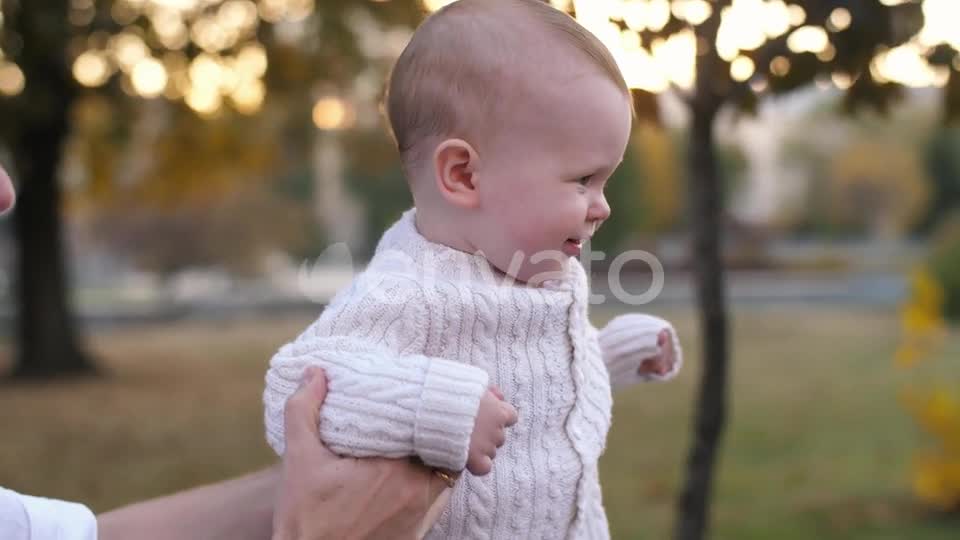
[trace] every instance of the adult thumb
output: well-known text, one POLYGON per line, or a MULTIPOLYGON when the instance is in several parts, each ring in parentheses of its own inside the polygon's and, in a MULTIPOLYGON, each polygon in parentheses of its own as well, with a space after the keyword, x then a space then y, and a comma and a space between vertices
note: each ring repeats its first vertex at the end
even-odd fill
POLYGON ((308 367, 304 374, 303 383, 293 395, 287 400, 284 412, 286 453, 305 451, 312 452, 319 450, 332 454, 320 443, 319 434, 320 408, 327 394, 327 383, 326 376, 322 369, 315 367, 308 367))

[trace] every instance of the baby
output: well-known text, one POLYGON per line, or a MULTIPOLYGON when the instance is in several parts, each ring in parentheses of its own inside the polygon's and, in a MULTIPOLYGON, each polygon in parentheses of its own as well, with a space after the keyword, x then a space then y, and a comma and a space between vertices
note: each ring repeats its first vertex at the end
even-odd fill
POLYGON ((606 47, 567 15, 538 0, 460 0, 436 12, 419 27, 394 67, 385 102, 415 204, 383 236, 367 269, 332 300, 320 318, 293 342, 282 347, 271 361, 264 397, 268 441, 279 454, 283 452, 283 406, 310 364, 325 368, 330 390, 321 412, 321 437, 333 451, 350 456, 416 457, 436 469, 467 472, 456 481, 448 506, 426 537, 452 539, 609 538, 597 469, 611 420, 611 388, 674 377, 682 363, 676 332, 665 320, 641 314, 620 315, 599 332, 588 320, 588 278, 577 258, 583 245, 611 213, 602 190, 622 159, 631 129, 631 99, 621 74, 606 47))

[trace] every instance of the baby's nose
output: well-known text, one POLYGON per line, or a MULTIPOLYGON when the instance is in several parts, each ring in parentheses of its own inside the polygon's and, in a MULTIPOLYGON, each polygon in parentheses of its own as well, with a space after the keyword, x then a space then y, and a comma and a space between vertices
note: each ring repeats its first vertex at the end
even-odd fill
POLYGON ((605 220, 610 216, 611 210, 605 196, 600 195, 590 207, 587 216, 588 220, 596 223, 596 227, 601 222, 605 220))

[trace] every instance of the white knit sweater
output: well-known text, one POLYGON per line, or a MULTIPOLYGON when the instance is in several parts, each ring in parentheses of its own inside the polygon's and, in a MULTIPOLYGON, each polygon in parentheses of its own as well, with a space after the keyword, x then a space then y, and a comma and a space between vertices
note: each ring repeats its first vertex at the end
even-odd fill
POLYGON ((455 488, 449 505, 427 539, 609 539, 597 469, 611 420, 611 389, 643 380, 672 378, 682 363, 675 330, 665 320, 637 313, 618 317, 599 332, 587 321, 588 286, 584 268, 571 258, 565 276, 539 287, 509 282, 483 258, 430 242, 417 232, 412 209, 385 233, 368 268, 334 298, 318 320, 292 343, 283 346, 270 362, 264 397, 267 440, 280 455, 284 452, 283 407, 309 364, 325 368, 330 390, 321 411, 321 438, 335 453, 352 456, 419 457, 429 465, 462 471, 480 398, 489 385, 496 385, 519 413, 519 422, 508 431, 490 474, 479 478, 465 472, 455 488), (678 362, 666 377, 642 377, 637 372, 641 361, 658 353, 657 333, 670 328, 678 362))

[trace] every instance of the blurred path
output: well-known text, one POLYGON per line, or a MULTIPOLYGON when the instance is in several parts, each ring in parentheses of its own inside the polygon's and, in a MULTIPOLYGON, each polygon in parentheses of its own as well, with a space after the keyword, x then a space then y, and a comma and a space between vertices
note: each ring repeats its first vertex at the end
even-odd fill
MULTIPOLYGON (((80 290, 79 297, 96 300, 80 301, 84 322, 88 327, 98 328, 190 320, 230 320, 292 315, 314 316, 322 310, 324 298, 309 299, 305 296, 280 292, 261 282, 235 284, 230 292, 221 295, 199 294, 196 298, 162 302, 136 302, 111 300, 108 292, 98 291, 94 294, 80 290)), ((814 273, 730 272, 729 292, 731 304, 739 308, 800 305, 849 306, 885 309, 894 309, 901 303, 907 291, 906 276, 890 272, 814 273)), ((693 306, 694 296, 689 273, 667 272, 663 290, 652 303, 635 307, 611 294, 611 284, 604 274, 594 274, 593 294, 607 297, 603 303, 594 305, 619 309, 654 309, 659 306, 693 306)), ((626 274, 620 285, 628 294, 641 295, 650 287, 650 274, 626 274)), ((12 327, 12 315, 8 302, 0 305, 0 334, 12 327)))

